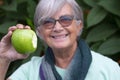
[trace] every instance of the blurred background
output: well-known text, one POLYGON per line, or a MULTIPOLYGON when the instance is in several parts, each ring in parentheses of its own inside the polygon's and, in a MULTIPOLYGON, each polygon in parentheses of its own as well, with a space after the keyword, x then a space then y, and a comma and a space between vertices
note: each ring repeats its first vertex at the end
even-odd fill
MULTIPOLYGON (((109 57, 120 64, 120 6, 120 1, 118 0, 76 0, 82 8, 84 13, 84 28, 83 33, 81 36, 89 45, 91 49, 92 50, 93 50, 100 53, 101 54, 109 57)), ((38 2, 38 0, 0 0, 0 40, 7 32, 9 27, 17 24, 18 23, 24 24, 25 25, 29 25, 34 31, 34 27, 33 20, 35 8, 38 2)), ((42 41, 39 38, 38 43, 38 47, 34 54, 31 54, 28 58, 24 60, 20 60, 12 62, 7 73, 7 77, 13 72, 22 64, 28 61, 33 56, 40 56, 44 55, 45 46, 44 46, 42 41)))

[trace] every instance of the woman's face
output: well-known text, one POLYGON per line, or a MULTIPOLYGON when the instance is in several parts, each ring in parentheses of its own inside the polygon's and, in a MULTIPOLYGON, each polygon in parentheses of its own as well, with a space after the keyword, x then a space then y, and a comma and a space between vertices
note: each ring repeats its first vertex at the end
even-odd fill
MULTIPOLYGON (((82 28, 81 24, 77 25, 76 22, 77 21, 73 19, 73 20, 69 26, 65 27, 63 27, 57 20, 56 22, 56 23, 52 29, 48 28, 50 27, 47 28, 43 26, 40 28, 38 28, 38 31, 40 35, 43 39, 48 45, 50 47, 53 49, 63 49, 75 46, 76 44, 76 40, 79 33, 80 29, 82 29, 82 28)), ((70 6, 67 4, 63 6, 64 7, 51 18, 55 18, 53 19, 58 20, 61 16, 63 16, 67 15, 72 16, 73 14, 72 15, 72 10, 71 6, 70 6)), ((50 26, 48 25, 50 24, 46 25, 46 26, 50 26)), ((49 21, 46 22, 49 23, 49 21)))

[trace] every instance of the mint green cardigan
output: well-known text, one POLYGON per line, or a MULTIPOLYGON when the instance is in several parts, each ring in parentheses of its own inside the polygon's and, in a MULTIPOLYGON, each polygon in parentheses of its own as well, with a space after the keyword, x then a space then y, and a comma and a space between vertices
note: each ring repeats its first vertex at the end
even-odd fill
MULTIPOLYGON (((91 51, 92 55, 92 62, 89 69, 88 73, 85 79, 86 80, 120 80, 120 68, 118 64, 111 59, 100 54, 93 51, 91 51)), ((41 61, 43 57, 32 57, 32 59, 28 62, 24 64, 15 71, 9 78, 12 80, 41 80, 39 76, 39 67, 41 63, 41 61)), ((66 73, 65 69, 60 68, 56 66, 56 68, 58 72, 62 77, 63 79, 65 76, 65 71, 66 73)))

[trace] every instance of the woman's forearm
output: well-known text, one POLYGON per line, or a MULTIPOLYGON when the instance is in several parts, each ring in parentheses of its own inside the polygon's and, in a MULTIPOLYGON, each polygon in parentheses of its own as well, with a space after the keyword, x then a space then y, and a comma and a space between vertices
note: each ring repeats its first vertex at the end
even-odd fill
POLYGON ((0 58, 0 80, 5 80, 6 73, 8 69, 10 62, 10 61, 3 58, 0 58))

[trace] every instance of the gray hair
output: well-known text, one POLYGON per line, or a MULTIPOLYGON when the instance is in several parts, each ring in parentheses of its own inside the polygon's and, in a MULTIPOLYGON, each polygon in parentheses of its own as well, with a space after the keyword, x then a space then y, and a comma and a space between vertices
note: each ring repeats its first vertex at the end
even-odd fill
POLYGON ((40 23, 41 19, 45 19, 45 18, 53 16, 57 11, 59 11, 67 2, 73 9, 73 14, 75 18, 75 19, 80 20, 81 20, 83 24, 83 17, 83 13, 80 6, 77 4, 75 0, 40 0, 36 8, 35 14, 34 17, 34 23, 35 27, 41 26, 40 25, 40 23))

